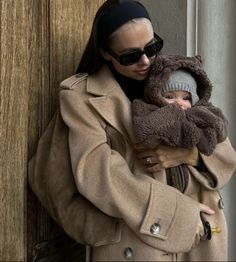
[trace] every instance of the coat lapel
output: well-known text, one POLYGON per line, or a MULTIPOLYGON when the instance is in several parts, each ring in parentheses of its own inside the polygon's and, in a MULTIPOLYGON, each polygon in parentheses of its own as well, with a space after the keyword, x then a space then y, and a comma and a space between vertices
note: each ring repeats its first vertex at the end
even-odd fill
POLYGON ((93 108, 111 125, 131 141, 134 142, 134 137, 132 124, 131 107, 131 103, 118 84, 115 80, 110 71, 105 65, 97 74, 88 78, 87 85, 87 91, 92 94, 97 96, 96 97, 90 98, 89 101, 93 108))

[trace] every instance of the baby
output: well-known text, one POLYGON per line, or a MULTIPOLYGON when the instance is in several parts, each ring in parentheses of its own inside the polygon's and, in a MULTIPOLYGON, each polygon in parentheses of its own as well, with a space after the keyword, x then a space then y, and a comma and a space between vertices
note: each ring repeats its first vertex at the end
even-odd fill
POLYGON ((200 57, 168 56, 161 55, 156 58, 145 85, 144 95, 145 100, 133 100, 132 107, 134 132, 138 141, 149 147, 156 147, 159 143, 163 142, 171 146, 187 148, 197 147, 200 152, 206 155, 211 155, 217 144, 225 140, 227 136, 227 120, 220 109, 212 105, 209 101, 212 89, 212 85, 207 75, 201 65, 200 57))

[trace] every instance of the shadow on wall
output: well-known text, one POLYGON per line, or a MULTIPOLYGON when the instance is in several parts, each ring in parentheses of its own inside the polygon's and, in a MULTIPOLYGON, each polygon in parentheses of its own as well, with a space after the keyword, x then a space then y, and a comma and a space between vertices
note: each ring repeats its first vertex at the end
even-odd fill
MULTIPOLYGON (((226 95, 228 103, 227 105, 227 109, 229 113, 229 124, 230 130, 229 135, 232 145, 236 150, 236 123, 235 119, 236 105, 236 94, 235 90, 236 84, 235 72, 236 64, 236 52, 235 48, 236 44, 236 35, 235 26, 236 20, 235 16, 236 10, 236 0, 231 0, 227 2, 227 7, 228 11, 227 20, 228 20, 227 24, 228 28, 225 36, 228 40, 227 42, 228 46, 225 47, 225 51, 227 55, 227 61, 228 63, 227 68, 224 72, 227 76, 229 80, 228 88, 229 87, 226 95)), ((226 208, 226 216, 228 224, 229 236, 229 261, 235 261, 236 255, 235 245, 236 241, 236 234, 235 236, 236 228, 236 221, 235 198, 236 176, 236 171, 233 177, 230 181, 229 185, 223 190, 223 194, 226 195, 225 199, 227 199, 226 208)))
POLYGON ((230 127, 230 139, 235 149, 236 147, 236 123, 235 119, 236 105, 236 94, 235 90, 236 82, 235 74, 236 62, 236 52, 235 48, 236 44, 236 35, 235 26, 236 20, 235 16, 236 8, 236 1, 232 0, 228 1, 227 2, 227 9, 228 13, 227 18, 227 31, 225 36, 227 39, 227 45, 224 50, 225 50, 227 58, 228 65, 227 66, 227 70, 222 71, 227 75, 227 79, 229 79, 229 89, 227 92, 226 96, 228 101, 229 101, 227 105, 228 107, 230 127))
MULTIPOLYGON (((236 44, 236 37, 235 24, 236 20, 235 16, 236 8, 236 1, 232 0, 227 1, 227 27, 228 31, 227 31, 225 36, 228 40, 227 42, 228 46, 225 47, 225 51, 227 56, 228 67, 227 65, 228 73, 227 70, 223 71, 227 74, 229 81, 229 90, 226 95, 229 102, 228 105, 230 133, 229 135, 233 146, 236 150, 236 123, 235 119, 236 105, 236 94, 235 90, 236 82, 235 74, 236 62, 236 52, 235 48, 236 44)), ((227 206, 227 218, 229 230, 229 259, 231 261, 235 261, 236 255, 235 245, 236 241, 235 230, 236 232, 236 220, 235 199, 234 194, 235 196, 236 176, 236 171, 227 188, 228 191, 224 190, 226 192, 228 201, 227 206), (230 232, 234 232, 234 234, 230 233, 230 232)))

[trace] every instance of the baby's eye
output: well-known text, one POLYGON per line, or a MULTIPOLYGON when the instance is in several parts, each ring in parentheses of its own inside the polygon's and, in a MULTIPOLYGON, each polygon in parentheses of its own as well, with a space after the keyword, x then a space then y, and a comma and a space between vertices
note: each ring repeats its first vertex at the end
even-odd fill
POLYGON ((191 96, 189 95, 187 95, 183 97, 183 100, 187 100, 191 101, 191 96))
POLYGON ((164 98, 169 99, 173 99, 174 97, 172 95, 166 94, 165 93, 164 98))

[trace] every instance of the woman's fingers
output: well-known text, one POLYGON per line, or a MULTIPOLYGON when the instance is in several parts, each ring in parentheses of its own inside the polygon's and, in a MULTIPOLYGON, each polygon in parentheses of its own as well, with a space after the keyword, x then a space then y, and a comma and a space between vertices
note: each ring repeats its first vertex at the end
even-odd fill
POLYGON ((158 145, 158 147, 154 149, 152 148, 148 148, 141 143, 138 143, 134 145, 134 147, 137 152, 137 158, 141 160, 144 164, 146 167, 151 168, 147 171, 154 172, 159 171, 165 168, 175 167, 184 163, 194 166, 198 164, 199 158, 198 154, 198 150, 195 148, 190 149, 173 147, 162 144, 158 145), (149 162, 145 159, 149 159, 148 157, 152 158, 151 159, 151 163, 147 163, 149 162), (153 168, 154 164, 157 164, 157 166, 153 168))
POLYGON ((151 150, 144 150, 146 151, 141 151, 137 153, 137 158, 142 161, 142 162, 147 169, 148 172, 155 172, 163 170, 166 166, 166 163, 168 162, 163 161, 162 157, 160 157, 157 155, 156 155, 155 151, 151 150))
POLYGON ((208 206, 204 204, 200 203, 200 211, 207 214, 211 215, 215 214, 215 211, 208 206))
MULTIPOLYGON (((199 219, 196 230, 195 240, 192 247, 193 247, 199 244, 201 240, 201 239, 204 235, 205 233, 203 223, 200 215, 199 214, 199 219)), ((200 212, 207 213, 205 214, 211 215, 215 214, 215 211, 208 206, 204 204, 200 203, 200 212)))
POLYGON ((162 165, 157 163, 158 164, 154 164, 147 166, 146 164, 146 168, 148 172, 152 173, 160 171, 164 169, 162 165))
POLYGON ((200 244, 201 238, 201 236, 205 235, 204 234, 204 230, 203 225, 199 216, 199 223, 197 225, 195 237, 195 240, 192 246, 192 248, 199 244, 200 244))
POLYGON ((157 164, 157 162, 155 158, 156 157, 148 156, 143 158, 142 157, 143 164, 147 167, 151 167, 157 164))
POLYGON ((139 159, 143 159, 149 157, 153 157, 153 152, 150 150, 145 150, 147 151, 138 152, 137 155, 138 160, 139 159))

